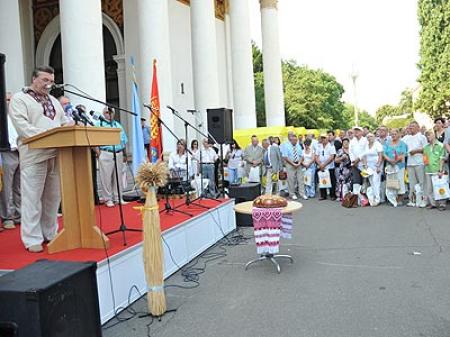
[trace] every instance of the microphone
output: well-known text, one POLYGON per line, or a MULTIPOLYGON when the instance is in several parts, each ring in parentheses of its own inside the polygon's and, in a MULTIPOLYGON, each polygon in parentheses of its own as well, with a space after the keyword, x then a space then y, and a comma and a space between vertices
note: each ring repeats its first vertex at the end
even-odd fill
POLYGON ((108 120, 101 114, 92 110, 89 113, 92 117, 94 120, 98 120, 105 123, 110 124, 111 124, 109 120, 108 120))
POLYGON ((173 112, 171 113, 176 113, 177 112, 174 108, 169 105, 165 106, 173 112))
POLYGON ((66 114, 66 116, 69 115, 75 122, 79 122, 81 121, 81 117, 79 115, 77 110, 75 110, 71 104, 69 104, 65 106, 64 110, 66 114))
POLYGON ((55 89, 59 89, 64 87, 68 84, 59 84, 53 83, 51 86, 50 84, 46 86, 47 89, 51 89, 51 90, 55 89))
POLYGON ((80 117, 85 124, 85 125, 88 124, 92 126, 94 126, 94 124, 86 114, 85 109, 86 108, 82 105, 78 105, 74 108, 77 110, 80 117))
POLYGON ((198 112, 200 111, 193 109, 189 109, 185 111, 187 111, 187 112, 192 114, 193 115, 198 112))

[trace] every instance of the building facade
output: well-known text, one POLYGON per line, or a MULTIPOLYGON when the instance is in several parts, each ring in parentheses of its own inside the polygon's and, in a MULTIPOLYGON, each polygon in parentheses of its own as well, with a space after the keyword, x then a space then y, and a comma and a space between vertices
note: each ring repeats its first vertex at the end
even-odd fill
MULTIPOLYGON (((206 128, 206 108, 228 107, 234 109, 234 125, 236 129, 256 127, 255 99, 249 17, 249 2, 258 0, 1 0, 0 5, 0 18, 2 25, 0 32, 0 52, 7 54, 6 75, 7 91, 16 92, 29 83, 33 68, 37 65, 51 65, 56 69, 56 83, 67 83, 100 100, 127 108, 131 105, 132 57, 135 61, 135 70, 142 103, 149 103, 150 97, 153 59, 157 60, 162 119, 183 138, 183 124, 166 106, 171 105, 193 124, 206 128), (190 109, 196 109, 196 113, 186 113, 190 109)), ((265 94, 268 126, 284 125, 284 109, 280 54, 278 41, 277 0, 260 0, 261 8, 263 44, 263 58, 266 81, 265 94)), ((75 104, 83 102, 89 109, 100 110, 100 105, 67 94, 75 104)), ((164 149, 174 149, 175 140, 164 130, 164 149)), ((129 132, 131 127, 130 117, 122 111, 119 118, 129 132)), ((143 111, 148 120, 149 112, 143 111)))

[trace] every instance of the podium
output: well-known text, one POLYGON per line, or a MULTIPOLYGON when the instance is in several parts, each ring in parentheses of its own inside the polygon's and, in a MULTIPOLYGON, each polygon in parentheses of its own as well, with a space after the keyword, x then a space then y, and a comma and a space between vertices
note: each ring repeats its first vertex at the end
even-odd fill
POLYGON ((90 147, 95 146, 120 144, 120 128, 85 127, 79 126, 68 126, 55 128, 23 140, 23 144, 28 144, 29 148, 33 149, 56 148, 58 152, 57 158, 59 165, 63 218, 63 228, 48 245, 48 253, 54 253, 77 248, 109 248, 109 240, 96 225, 96 219, 93 192, 91 156, 90 147))

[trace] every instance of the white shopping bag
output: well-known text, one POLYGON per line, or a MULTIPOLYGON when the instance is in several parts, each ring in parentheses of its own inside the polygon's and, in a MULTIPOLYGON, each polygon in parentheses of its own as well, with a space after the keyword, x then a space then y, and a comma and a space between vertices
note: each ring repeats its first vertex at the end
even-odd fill
POLYGON ((330 174, 329 170, 324 170, 326 171, 318 171, 319 184, 319 188, 321 189, 330 188, 332 187, 331 182, 330 174))
POLYGON ((311 170, 307 170, 305 171, 304 172, 304 184, 307 186, 312 186, 313 177, 312 176, 312 172, 311 170))
POLYGON ((254 167, 251 167, 250 170, 248 180, 248 182, 253 183, 260 183, 261 181, 260 167, 258 166, 254 167))
POLYGON ((449 199, 450 197, 449 181, 449 177, 448 175, 444 175, 440 177, 436 174, 437 175, 432 175, 431 180, 432 178, 433 191, 434 199, 437 200, 442 200, 449 199))

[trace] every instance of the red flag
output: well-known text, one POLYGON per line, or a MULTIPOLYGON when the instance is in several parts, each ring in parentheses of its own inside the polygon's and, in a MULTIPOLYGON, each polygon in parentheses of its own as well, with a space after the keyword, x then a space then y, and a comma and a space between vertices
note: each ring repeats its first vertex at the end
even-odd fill
POLYGON ((157 76, 156 59, 153 62, 153 73, 151 93, 151 106, 153 112, 151 116, 151 140, 150 144, 151 152, 151 158, 152 162, 156 162, 160 158, 162 154, 162 130, 161 126, 158 122, 157 115, 160 119, 160 104, 158 84, 157 76))

